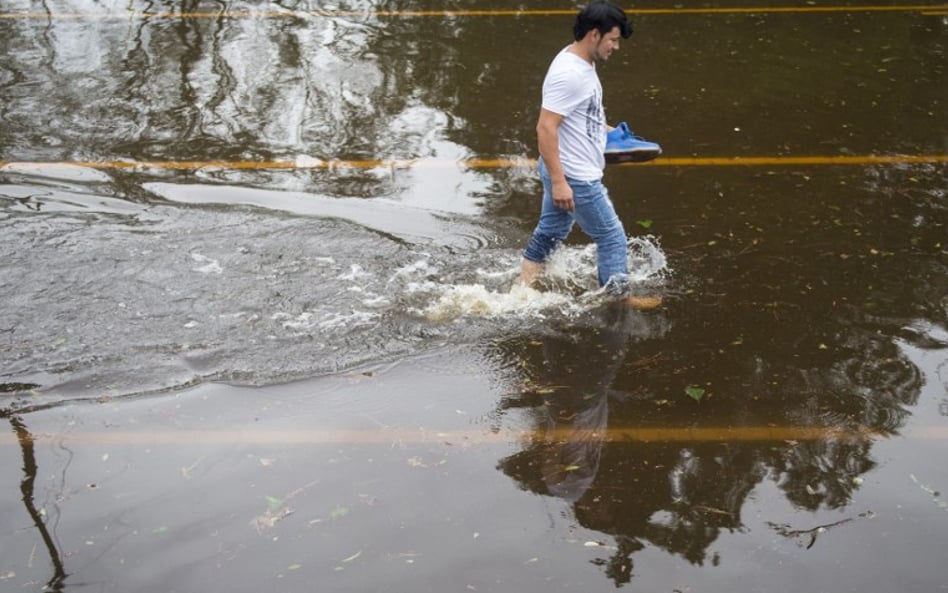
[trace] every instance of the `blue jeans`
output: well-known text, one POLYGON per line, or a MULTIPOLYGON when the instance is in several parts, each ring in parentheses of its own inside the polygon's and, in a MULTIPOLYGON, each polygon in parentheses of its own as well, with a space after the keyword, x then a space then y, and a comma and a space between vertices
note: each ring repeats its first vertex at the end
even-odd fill
POLYGON ((567 237, 575 222, 597 245, 598 284, 617 294, 627 292, 629 283, 627 238, 623 226, 616 213, 607 191, 601 181, 581 181, 567 177, 567 182, 573 191, 574 211, 570 212, 556 207, 552 198, 552 181, 545 165, 540 158, 538 167, 543 189, 543 198, 539 222, 523 254, 524 258, 536 263, 544 263, 550 255, 567 237))

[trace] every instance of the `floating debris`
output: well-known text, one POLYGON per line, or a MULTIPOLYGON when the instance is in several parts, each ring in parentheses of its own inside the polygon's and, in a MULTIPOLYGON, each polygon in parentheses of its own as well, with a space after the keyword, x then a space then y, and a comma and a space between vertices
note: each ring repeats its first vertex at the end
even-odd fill
POLYGON ((948 512, 948 502, 947 502, 941 498, 941 493, 920 482, 914 474, 910 474, 911 480, 923 491, 930 495, 938 508, 944 511, 948 512))
MULTIPOLYGON (((819 534, 824 533, 830 529, 852 522, 855 518, 849 518, 828 524, 820 525, 811 529, 797 530, 792 529, 788 524, 778 524, 771 522, 766 523, 779 534, 789 538, 799 540, 809 538, 806 544, 800 541, 796 542, 802 547, 809 549, 813 547, 819 534)), ((858 518, 871 518, 876 515, 871 511, 858 514, 858 518)))

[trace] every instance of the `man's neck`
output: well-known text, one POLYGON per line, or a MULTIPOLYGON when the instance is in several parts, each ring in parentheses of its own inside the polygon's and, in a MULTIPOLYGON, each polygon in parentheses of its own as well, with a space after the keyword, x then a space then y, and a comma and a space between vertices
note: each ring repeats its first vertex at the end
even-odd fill
POLYGON ((591 53, 586 45, 583 41, 574 41, 566 50, 579 57, 591 65, 593 65, 594 62, 591 56, 591 53))

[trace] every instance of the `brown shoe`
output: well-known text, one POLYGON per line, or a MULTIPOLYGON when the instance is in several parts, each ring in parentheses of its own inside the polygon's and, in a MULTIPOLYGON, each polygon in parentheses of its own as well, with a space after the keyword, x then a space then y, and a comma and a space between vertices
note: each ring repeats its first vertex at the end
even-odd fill
POLYGON ((619 301, 624 305, 637 310, 649 310, 657 308, 662 304, 663 300, 661 296, 629 296, 619 301))

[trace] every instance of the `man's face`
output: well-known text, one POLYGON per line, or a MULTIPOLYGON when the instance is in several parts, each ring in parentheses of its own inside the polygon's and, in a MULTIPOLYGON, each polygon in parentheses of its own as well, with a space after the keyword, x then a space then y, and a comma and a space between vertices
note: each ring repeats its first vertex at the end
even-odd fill
POLYGON ((597 62, 605 62, 613 52, 619 49, 621 35, 619 27, 614 27, 611 31, 601 36, 598 31, 594 31, 594 35, 599 36, 599 39, 596 45, 594 53, 594 60, 597 62))

